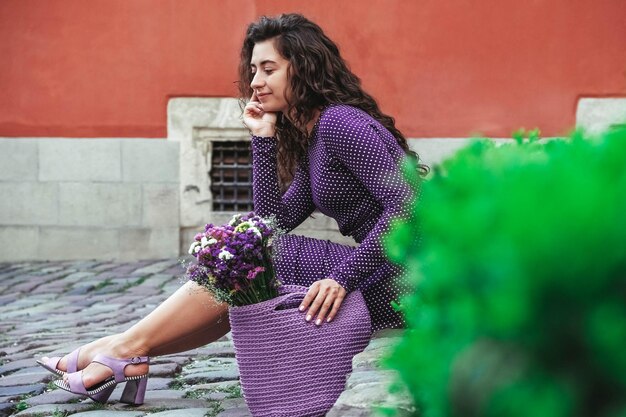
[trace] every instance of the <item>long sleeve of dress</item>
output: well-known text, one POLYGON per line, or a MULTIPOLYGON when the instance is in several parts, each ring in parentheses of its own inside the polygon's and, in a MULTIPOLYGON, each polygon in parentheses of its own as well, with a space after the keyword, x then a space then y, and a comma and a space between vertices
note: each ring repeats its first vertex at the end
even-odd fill
POLYGON ((299 225, 313 212, 315 207, 311 197, 310 182, 306 160, 302 161, 296 171, 292 182, 286 193, 281 196, 278 179, 277 162, 277 146, 275 138, 252 136, 253 167, 253 201, 256 214, 265 217, 274 216, 278 226, 287 233, 299 225))
POLYGON ((387 131, 385 137, 382 128, 374 122, 361 119, 351 119, 340 128, 321 130, 321 134, 328 152, 335 159, 360 182, 382 208, 382 213, 373 227, 355 251, 332 270, 329 277, 335 280, 349 292, 357 288, 363 289, 373 284, 372 279, 382 276, 390 276, 399 271, 399 267, 389 262, 386 258, 380 237, 387 232, 393 218, 407 219, 411 213, 408 203, 414 193, 403 176, 399 164, 397 148, 394 156, 390 151, 389 141, 396 141, 387 131))

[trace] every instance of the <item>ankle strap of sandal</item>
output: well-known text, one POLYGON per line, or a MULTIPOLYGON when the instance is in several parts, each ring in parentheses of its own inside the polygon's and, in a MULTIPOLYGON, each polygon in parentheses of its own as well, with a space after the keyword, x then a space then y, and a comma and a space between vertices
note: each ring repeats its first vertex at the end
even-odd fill
POLYGON ((129 358, 118 359, 103 355, 96 355, 92 362, 96 362, 106 366, 110 368, 113 372, 115 377, 116 382, 122 382, 126 380, 126 377, 124 373, 125 366, 144 363, 149 364, 149 357, 144 356, 129 358))

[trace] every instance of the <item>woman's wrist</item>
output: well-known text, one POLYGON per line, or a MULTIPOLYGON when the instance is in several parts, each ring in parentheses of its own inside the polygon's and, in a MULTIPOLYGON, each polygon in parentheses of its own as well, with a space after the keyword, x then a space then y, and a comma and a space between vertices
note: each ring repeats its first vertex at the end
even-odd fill
POLYGON ((251 132, 253 136, 262 137, 275 137, 275 130, 271 129, 258 129, 260 130, 255 130, 251 132))

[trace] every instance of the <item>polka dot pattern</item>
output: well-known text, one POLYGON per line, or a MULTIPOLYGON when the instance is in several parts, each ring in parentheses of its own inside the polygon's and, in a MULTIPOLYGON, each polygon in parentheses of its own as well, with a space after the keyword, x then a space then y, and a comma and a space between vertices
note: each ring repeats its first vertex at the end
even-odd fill
POLYGON ((355 248, 328 241, 293 235, 284 235, 279 242, 280 256, 275 260, 278 277, 286 284, 309 285, 319 279, 333 278, 349 292, 358 289, 362 291, 370 312, 373 330, 403 326, 402 318, 389 304, 408 292, 404 271, 398 266, 387 261, 380 240, 381 235, 387 232, 391 218, 407 218, 411 215, 407 204, 412 196, 412 191, 402 174, 399 166, 405 154, 389 131, 362 110, 346 105, 331 105, 323 110, 313 130, 307 153, 299 165, 289 189, 281 197, 278 183, 276 138, 252 137, 253 160, 253 191, 255 212, 263 216, 275 215, 280 228, 290 231, 304 221, 315 209, 335 219, 342 234, 353 237, 359 246, 355 248))

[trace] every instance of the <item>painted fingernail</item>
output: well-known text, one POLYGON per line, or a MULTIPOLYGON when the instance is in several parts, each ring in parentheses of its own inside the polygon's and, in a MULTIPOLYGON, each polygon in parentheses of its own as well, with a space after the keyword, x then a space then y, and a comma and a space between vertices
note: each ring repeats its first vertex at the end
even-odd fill
POLYGON ((330 322, 332 318, 330 317, 328 317, 327 320, 327 322, 330 322))
POLYGON ((304 305, 302 305, 299 307, 299 311, 304 311, 305 308, 304 305))
POLYGON ((306 318, 306 320, 307 322, 311 320, 312 319, 311 315, 307 315, 306 318))
POLYGON ((316 323, 314 323, 318 326, 321 325, 322 321, 321 319, 317 319, 316 323))

